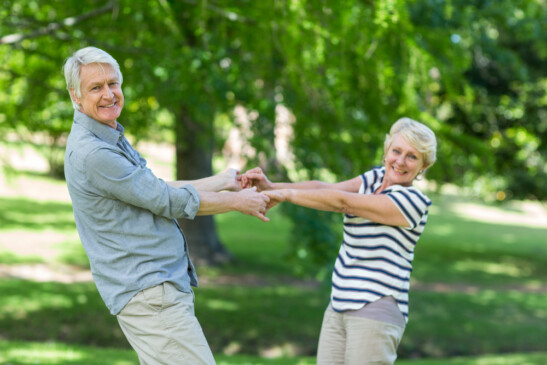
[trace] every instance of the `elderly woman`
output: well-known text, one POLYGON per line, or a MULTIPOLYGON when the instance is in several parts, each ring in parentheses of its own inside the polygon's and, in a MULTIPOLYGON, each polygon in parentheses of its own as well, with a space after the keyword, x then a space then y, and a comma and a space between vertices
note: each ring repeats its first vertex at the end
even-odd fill
POLYGON ((332 288, 330 302, 325 312, 319 342, 317 363, 326 365, 341 364, 393 364, 397 356, 396 351, 402 337, 408 317, 408 304, 409 282, 415 246, 426 224, 430 203, 430 199, 412 184, 436 160, 436 141, 434 133, 427 126, 408 118, 403 118, 395 122, 385 140, 383 166, 374 168, 350 180, 332 184, 319 181, 311 181, 296 183, 271 183, 259 168, 249 170, 241 177, 243 186, 253 185, 270 197, 269 208, 284 201, 315 209, 344 213, 343 239, 332 275, 332 288))

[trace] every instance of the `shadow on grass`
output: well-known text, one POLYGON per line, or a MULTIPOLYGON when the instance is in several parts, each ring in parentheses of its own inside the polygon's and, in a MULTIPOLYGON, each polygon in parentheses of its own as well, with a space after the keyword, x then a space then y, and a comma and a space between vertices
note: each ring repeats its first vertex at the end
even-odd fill
POLYGON ((284 258, 289 244, 289 237, 290 221, 275 209, 267 213, 271 220, 266 223, 261 221, 254 217, 248 216, 235 212, 219 215, 215 217, 219 227, 218 231, 221 240, 235 257, 235 261, 230 265, 223 267, 223 271, 233 273, 255 273, 261 275, 293 274, 290 265, 284 258))
POLYGON ((118 325, 115 317, 109 314, 93 283, 62 284, 58 283, 41 283, 19 280, 1 280, 0 285, 0 338, 5 338, 29 341, 56 341, 77 344, 83 344, 107 347, 125 347, 129 346, 118 325))
POLYGON ((302 355, 314 356, 316 352, 318 336, 324 311, 328 303, 329 292, 324 290, 305 289, 286 286, 256 287, 236 287, 200 288, 196 290, 196 315, 201 323, 212 349, 217 353, 223 353, 232 351, 255 355, 269 353, 279 356, 302 355))
POLYGON ((443 357, 463 355, 474 355, 490 353, 499 353, 545 351, 545 338, 547 338, 547 326, 543 325, 547 316, 547 294, 535 294, 516 292, 498 292, 491 290, 482 290, 472 294, 459 293, 411 292, 410 301, 410 318, 405 335, 399 348, 400 357, 443 357))
POLYGON ((0 225, 3 230, 14 230, 18 229, 32 231, 40 231, 49 229, 59 231, 74 230, 75 226, 72 208, 72 204, 68 203, 49 201, 42 202, 23 198, 10 198, 0 197, 0 225))
MULTIPOLYGON (((215 353, 222 353, 226 350, 236 353, 256 354, 268 350, 279 355, 314 354, 323 311, 327 303, 328 293, 285 287, 250 288, 246 287, 196 288, 196 314, 215 353)), ((93 283, 62 284, 58 283, 40 283, 18 280, 1 280, 0 285, 0 338, 39 342, 58 342, 103 347, 130 348, 114 316, 109 314, 93 283)))

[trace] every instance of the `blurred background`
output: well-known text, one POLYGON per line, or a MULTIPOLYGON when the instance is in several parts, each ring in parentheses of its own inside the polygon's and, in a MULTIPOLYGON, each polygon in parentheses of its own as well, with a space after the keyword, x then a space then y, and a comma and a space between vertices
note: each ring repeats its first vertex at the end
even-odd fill
MULTIPOLYGON (((547 0, 285 0, 108 0, 0 0, 0 317, 0 364, 138 364, 136 357, 98 295, 75 228, 70 200, 63 178, 64 146, 74 114, 61 69, 65 59, 81 47, 96 46, 112 54, 122 67, 125 107, 120 120, 134 146, 146 157, 154 174, 164 179, 199 179, 232 167, 244 170, 260 165, 274 182, 319 179, 331 182, 350 179, 381 163, 385 135, 394 121, 404 115, 427 124, 438 135, 438 160, 419 185, 433 200, 428 226, 417 247, 411 286, 410 319, 399 353, 400 364, 547 364, 547 142, 547 0)), ((269 212, 273 221, 266 223, 235 213, 181 222, 199 270, 200 288, 196 289, 196 312, 219 364, 313 364, 322 314, 328 302, 331 269, 341 240, 341 216, 282 204, 269 212)))

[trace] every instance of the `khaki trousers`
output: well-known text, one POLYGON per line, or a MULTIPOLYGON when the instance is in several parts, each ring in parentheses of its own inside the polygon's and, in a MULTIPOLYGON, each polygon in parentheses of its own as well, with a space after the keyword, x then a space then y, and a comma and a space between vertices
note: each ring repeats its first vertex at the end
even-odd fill
POLYGON ((392 324, 361 317, 353 316, 327 309, 325 313, 321 330, 317 358, 317 365, 354 365, 375 364, 390 365, 394 363, 397 357, 396 351, 404 332, 405 328, 392 324))
POLYGON ((185 293, 178 290, 171 283, 164 283, 138 292, 117 316, 118 321, 123 332, 131 345, 138 354, 141 365, 153 365, 157 364, 168 365, 207 365, 216 364, 200 325, 194 314, 194 298, 193 293, 185 293))

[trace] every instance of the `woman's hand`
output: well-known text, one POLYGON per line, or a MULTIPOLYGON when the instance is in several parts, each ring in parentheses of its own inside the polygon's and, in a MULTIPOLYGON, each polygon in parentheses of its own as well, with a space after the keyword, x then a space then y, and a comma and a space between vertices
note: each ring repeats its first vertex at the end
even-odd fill
POLYGON ((243 188, 256 187, 258 191, 262 191, 271 190, 273 187, 273 185, 265 175, 260 167, 257 167, 247 171, 241 176, 239 180, 242 187, 243 188))
POLYGON ((285 189, 281 190, 273 190, 263 191, 262 193, 267 196, 270 200, 267 204, 267 208, 268 210, 273 207, 282 202, 284 202, 288 200, 288 195, 289 191, 285 189))

